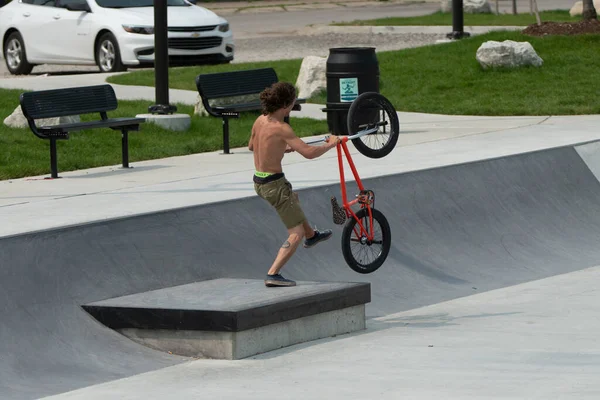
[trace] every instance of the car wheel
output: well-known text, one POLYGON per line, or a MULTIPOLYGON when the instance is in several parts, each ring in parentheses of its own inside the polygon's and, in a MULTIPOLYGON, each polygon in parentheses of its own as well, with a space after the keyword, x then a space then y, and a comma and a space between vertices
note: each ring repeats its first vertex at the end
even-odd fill
POLYGON ((13 32, 8 37, 4 45, 4 56, 7 67, 11 74, 18 75, 22 74, 27 75, 32 71, 33 67, 27 60, 24 42, 19 32, 13 32))
POLYGON ((97 43, 95 52, 96 56, 96 63, 102 72, 117 72, 126 70, 125 66, 122 64, 118 44, 116 39, 112 33, 105 33, 100 38, 97 43))

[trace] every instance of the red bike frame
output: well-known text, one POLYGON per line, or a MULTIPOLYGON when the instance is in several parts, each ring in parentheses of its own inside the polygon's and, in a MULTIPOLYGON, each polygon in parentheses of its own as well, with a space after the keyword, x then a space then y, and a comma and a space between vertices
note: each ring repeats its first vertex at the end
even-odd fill
POLYGON ((359 202, 361 208, 367 207, 369 218, 369 226, 373 227, 373 218, 370 205, 370 198, 365 202, 361 202, 359 196, 355 199, 349 202, 347 198, 347 194, 343 162, 342 157, 342 152, 343 150, 359 189, 361 192, 365 190, 346 143, 349 140, 347 136, 343 136, 341 141, 337 145, 337 150, 340 178, 340 182, 343 206, 344 209, 348 218, 352 217, 356 220, 360 229, 360 233, 355 226, 354 231, 358 238, 365 236, 372 242, 375 233, 363 226, 362 222, 355 214, 351 207, 359 202))

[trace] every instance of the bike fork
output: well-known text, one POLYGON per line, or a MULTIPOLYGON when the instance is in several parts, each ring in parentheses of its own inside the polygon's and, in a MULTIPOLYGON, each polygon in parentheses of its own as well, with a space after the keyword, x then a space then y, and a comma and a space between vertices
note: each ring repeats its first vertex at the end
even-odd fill
POLYGON ((369 241, 373 241, 374 235, 372 230, 373 224, 373 219, 370 205, 366 205, 367 211, 366 228, 350 207, 358 202, 358 198, 348 202, 345 181, 344 167, 342 157, 342 150, 343 150, 358 187, 361 192, 364 191, 364 187, 360 178, 345 141, 344 141, 337 145, 337 150, 340 178, 340 182, 343 206, 347 218, 354 218, 360 228, 358 232, 356 227, 353 229, 359 241, 365 235, 369 241))

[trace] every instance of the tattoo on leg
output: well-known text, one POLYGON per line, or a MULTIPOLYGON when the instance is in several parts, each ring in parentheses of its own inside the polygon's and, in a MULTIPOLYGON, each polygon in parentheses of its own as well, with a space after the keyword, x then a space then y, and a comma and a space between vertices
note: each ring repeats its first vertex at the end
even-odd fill
POLYGON ((290 247, 290 243, 287 239, 282 246, 282 248, 288 248, 290 247))

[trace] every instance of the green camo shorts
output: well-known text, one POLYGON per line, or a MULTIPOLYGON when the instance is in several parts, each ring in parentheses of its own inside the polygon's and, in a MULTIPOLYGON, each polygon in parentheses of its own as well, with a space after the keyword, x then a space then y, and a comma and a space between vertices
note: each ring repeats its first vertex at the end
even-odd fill
POLYGON ((280 174, 274 174, 263 178, 254 176, 254 186, 257 194, 275 208, 279 216, 288 230, 303 223, 306 219, 305 215, 300 205, 297 195, 293 192, 291 183, 285 177, 282 173, 280 174))

